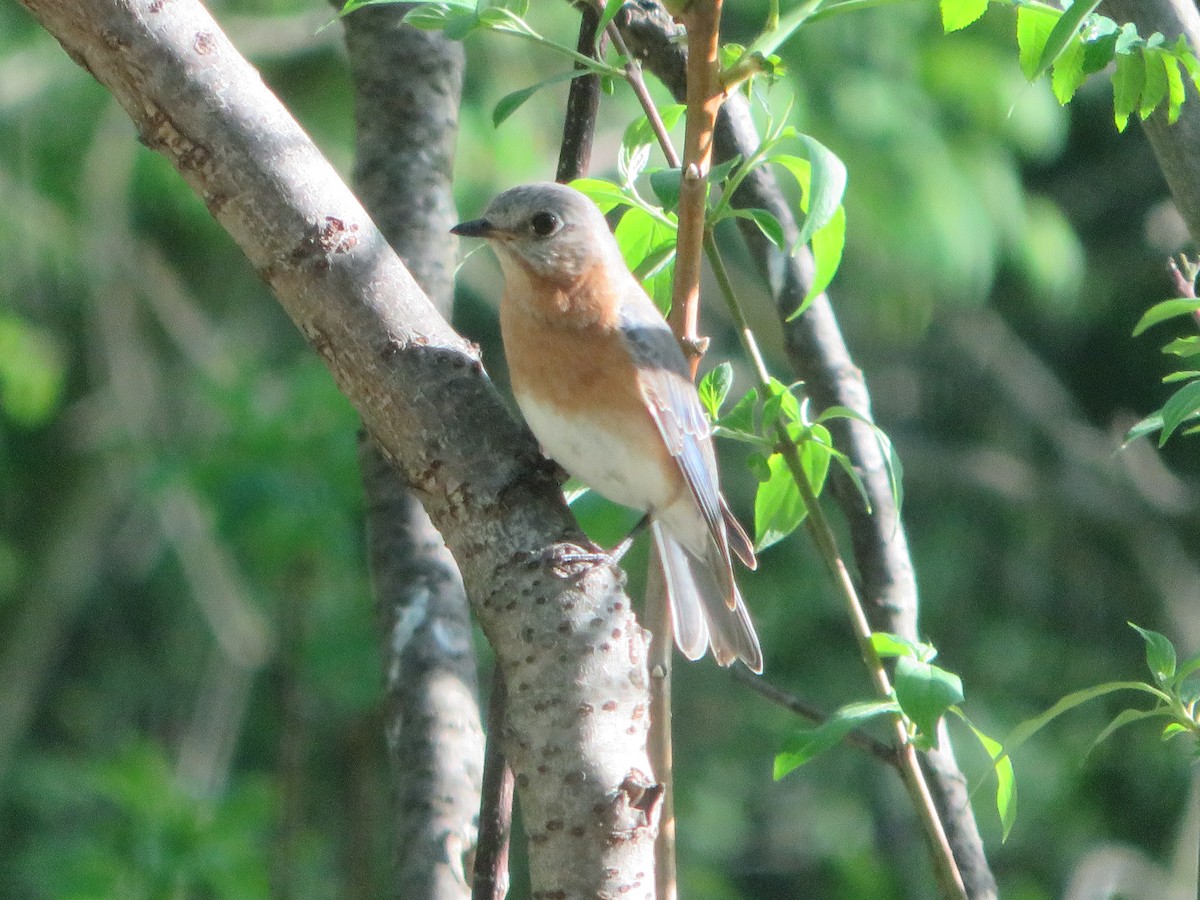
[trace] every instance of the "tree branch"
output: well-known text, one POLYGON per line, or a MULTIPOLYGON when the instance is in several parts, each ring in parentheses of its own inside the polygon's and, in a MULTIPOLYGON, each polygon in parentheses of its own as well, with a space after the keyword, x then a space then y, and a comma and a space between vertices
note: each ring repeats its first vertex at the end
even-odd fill
POLYGON ((645 752, 646 687, 645 636, 633 616, 617 568, 578 558, 583 539, 528 435, 507 416, 472 347, 441 318, 332 169, 199 4, 188 0, 96 0, 84 6, 67 0, 21 0, 72 56, 112 92, 134 121, 143 143, 166 156, 241 248, 330 370, 389 459, 398 466, 458 560, 474 610, 504 669, 510 693, 506 751, 515 772, 530 844, 530 868, 535 896, 650 896, 653 877, 652 845, 658 794, 645 752))

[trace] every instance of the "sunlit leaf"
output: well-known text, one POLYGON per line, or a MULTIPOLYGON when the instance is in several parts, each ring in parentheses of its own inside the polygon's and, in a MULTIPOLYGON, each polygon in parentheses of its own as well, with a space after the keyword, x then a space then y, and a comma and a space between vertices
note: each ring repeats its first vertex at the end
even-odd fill
POLYGON ((1167 97, 1169 86, 1168 78, 1165 64, 1166 54, 1158 50, 1147 50, 1144 54, 1144 77, 1143 88, 1138 109, 1138 115, 1143 120, 1147 119, 1153 112, 1167 97))
POLYGON ((1143 57, 1140 53, 1118 54, 1116 66, 1112 79, 1114 95, 1114 118, 1118 131, 1123 131, 1127 125, 1129 117, 1139 105, 1145 78, 1145 65, 1143 57))
POLYGON ((933 664, 908 656, 902 656, 897 659, 894 684, 896 697, 903 711, 914 723, 925 740, 921 742, 922 749, 936 747, 937 724, 949 708, 963 701, 963 687, 959 676, 933 664))
POLYGON ((711 420, 716 421, 720 416, 720 410, 732 386, 733 380, 733 368, 729 361, 725 361, 711 370, 702 377, 697 387, 700 399, 711 420))
POLYGON ((1021 6, 1017 11, 1017 35, 1020 67, 1026 78, 1032 81, 1037 77, 1040 63, 1050 35, 1059 19, 1054 13, 1030 6, 1021 6))
POLYGON ((976 21, 985 13, 988 5, 988 0, 941 0, 940 5, 943 28, 946 34, 964 28, 976 21))
POLYGON ((898 706, 894 702, 870 701, 848 704, 837 711, 818 727, 797 731, 786 741, 782 750, 774 759, 773 776, 777 781, 837 744, 856 728, 875 718, 898 712, 898 706))
POLYGON ((1054 24, 1043 45, 1034 74, 1030 77, 1031 81, 1035 80, 1047 71, 1061 57, 1076 35, 1087 16, 1091 14, 1099 4, 1101 0, 1074 0, 1071 6, 1065 10, 1054 24))
POLYGON ((1190 298, 1176 298, 1159 302, 1150 307, 1139 319, 1132 332, 1133 337, 1139 336, 1149 328, 1164 321, 1183 315, 1187 315, 1200 311, 1200 299, 1190 298))
MULTIPOLYGON (((770 478, 758 486, 755 502, 755 545, 757 550, 766 549, 790 534, 804 521, 808 512, 790 469, 782 454, 774 453, 768 460, 770 478)), ((798 449, 802 467, 814 492, 819 495, 827 475, 830 459, 828 432, 822 426, 813 425, 813 432, 821 431, 819 439, 804 441, 798 449)))

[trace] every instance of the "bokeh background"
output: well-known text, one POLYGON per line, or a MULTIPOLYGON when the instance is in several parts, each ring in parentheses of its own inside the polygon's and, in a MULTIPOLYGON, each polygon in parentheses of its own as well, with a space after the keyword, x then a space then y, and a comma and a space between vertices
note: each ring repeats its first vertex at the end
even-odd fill
MULTIPOLYGON (((0 897, 375 897, 387 895, 389 818, 375 617, 365 574, 355 415, 244 259, 166 162, 140 146, 122 110, 11 0, 0 0, 0 666, 0 897)), ((906 468, 904 514, 921 587, 923 633, 965 682, 969 715, 997 738, 1079 686, 1144 676, 1141 642, 1126 621, 1167 632, 1186 653, 1200 649, 1196 439, 1118 449, 1124 429, 1165 400, 1160 335, 1129 337, 1143 309, 1174 294, 1165 263, 1188 239, 1139 130, 1115 133, 1108 82, 1094 77, 1066 111, 1018 72, 1012 11, 997 7, 967 32, 943 37, 932 0, 834 18, 810 27, 783 52, 790 70, 772 98, 795 97, 794 124, 829 145, 849 166, 847 257, 830 293, 853 352, 906 468)), ((897 779, 858 750, 840 748, 775 784, 771 757, 798 723, 707 662, 675 669, 682 897, 693 898, 917 898, 932 894, 928 865, 897 779)), ((1169 868, 1191 788, 1188 748, 1135 725, 1088 752, 1093 738, 1121 706, 1116 699, 1076 711, 1017 752, 1020 816, 1002 845, 985 757, 963 728, 951 727, 1004 898, 1062 897, 1082 874, 1124 858, 1169 868)), ((496 129, 490 115, 499 97, 565 68, 562 61, 509 37, 471 36, 456 181, 460 212, 470 218, 501 188, 553 177, 566 88, 548 88, 496 129)), ((763 640, 770 681, 829 710, 870 693, 838 601, 802 534, 767 551, 760 571, 742 579, 763 640)), ((213 13, 343 173, 352 165, 352 101, 339 29, 316 0, 212 0, 213 13)), ((483 346, 489 370, 503 384, 495 263, 482 252, 463 265, 455 324, 483 346)), ((776 375, 790 381, 772 308, 734 239, 730 258, 776 375)), ((603 100, 594 175, 615 171, 616 148, 637 107, 621 90, 603 100)), ((702 325, 714 340, 706 365, 730 358, 749 387, 730 324, 710 291, 702 325)), ((743 521, 751 517, 754 482, 734 446, 723 446, 725 486, 743 521)), ((534 24, 563 43, 573 42, 577 22, 566 4, 535 4, 534 24)), ((767 4, 727 3, 727 38, 751 38, 767 4)), ((629 564, 635 588, 645 549, 635 549, 629 564)), ((513 897, 525 897, 519 853, 513 897)))

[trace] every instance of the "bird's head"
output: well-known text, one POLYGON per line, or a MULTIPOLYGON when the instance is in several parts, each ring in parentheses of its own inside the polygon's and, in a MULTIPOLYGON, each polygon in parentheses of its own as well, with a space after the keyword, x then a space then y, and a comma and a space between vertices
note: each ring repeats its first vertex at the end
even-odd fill
POLYGON ((494 249, 507 276, 518 266, 526 274, 557 282, 568 281, 582 276, 598 264, 625 266, 603 215, 593 201, 575 189, 556 183, 534 183, 513 188, 498 195, 489 205, 481 218, 461 223, 450 230, 456 235, 486 238, 494 249))

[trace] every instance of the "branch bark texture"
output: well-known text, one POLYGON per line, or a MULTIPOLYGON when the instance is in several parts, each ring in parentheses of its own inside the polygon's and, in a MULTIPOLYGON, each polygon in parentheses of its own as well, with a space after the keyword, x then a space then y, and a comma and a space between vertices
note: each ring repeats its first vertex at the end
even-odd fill
MULTIPOLYGON (((1164 106, 1143 122, 1142 126, 1194 243, 1200 246, 1200 97, 1191 79, 1184 77, 1187 99, 1175 124, 1168 124, 1164 106)), ((1200 52, 1200 13, 1194 0, 1104 0, 1102 11, 1120 23, 1133 22, 1141 35, 1146 37, 1160 31, 1172 44, 1178 35, 1185 35, 1194 52, 1200 52)))
POLYGON ((634 620, 618 568, 578 556, 584 540, 527 433, 509 417, 482 369, 476 348, 456 334, 438 313, 334 171, 199 4, 188 0, 94 0, 85 6, 68 0, 21 0, 76 61, 108 88, 133 119, 143 143, 167 157, 248 257, 359 411, 367 428, 422 502, 461 568, 468 595, 511 688, 504 745, 514 770, 530 844, 530 875, 537 898, 599 896, 640 898, 652 895, 657 791, 645 753, 646 701, 645 635, 634 620))
MULTIPOLYGON (((465 900, 470 894, 468 859, 475 847, 483 756, 483 738, 469 608, 457 566, 421 504, 372 438, 365 436, 360 445, 372 579, 380 623, 388 700, 386 733, 391 763, 395 828, 393 896, 421 900, 465 900)), ((355 93, 356 159, 354 179, 358 193, 390 245, 443 316, 449 316, 453 300, 454 247, 445 234, 457 219, 450 187, 464 60, 461 44, 402 24, 404 7, 367 8, 343 20, 355 93)))
MULTIPOLYGON (((914 640, 919 639, 917 588, 910 553, 891 490, 885 458, 872 429, 860 421, 837 419, 828 422, 836 444, 852 461, 870 501, 871 514, 854 484, 841 471, 831 473, 830 483, 849 528, 861 590, 874 630, 889 631, 914 640)), ((752 224, 740 229, 752 257, 776 299, 789 361, 818 409, 842 405, 871 420, 870 397, 862 371, 852 362, 827 294, 818 295, 803 315, 790 322, 785 320, 800 305, 811 285, 815 266, 807 247, 792 256, 781 252, 752 224)), ((972 811, 966 783, 944 732, 938 749, 921 755, 921 763, 970 898, 995 898, 997 890, 972 811)), ((657 0, 639 0, 627 5, 618 19, 627 45, 680 101, 686 96, 687 48, 678 41, 678 29, 657 0)), ((717 161, 749 156, 761 141, 746 102, 739 93, 728 97, 717 120, 714 154, 717 161)), ((743 182, 734 206, 770 210, 783 226, 788 246, 799 235, 795 218, 771 172, 761 167, 743 182)))

